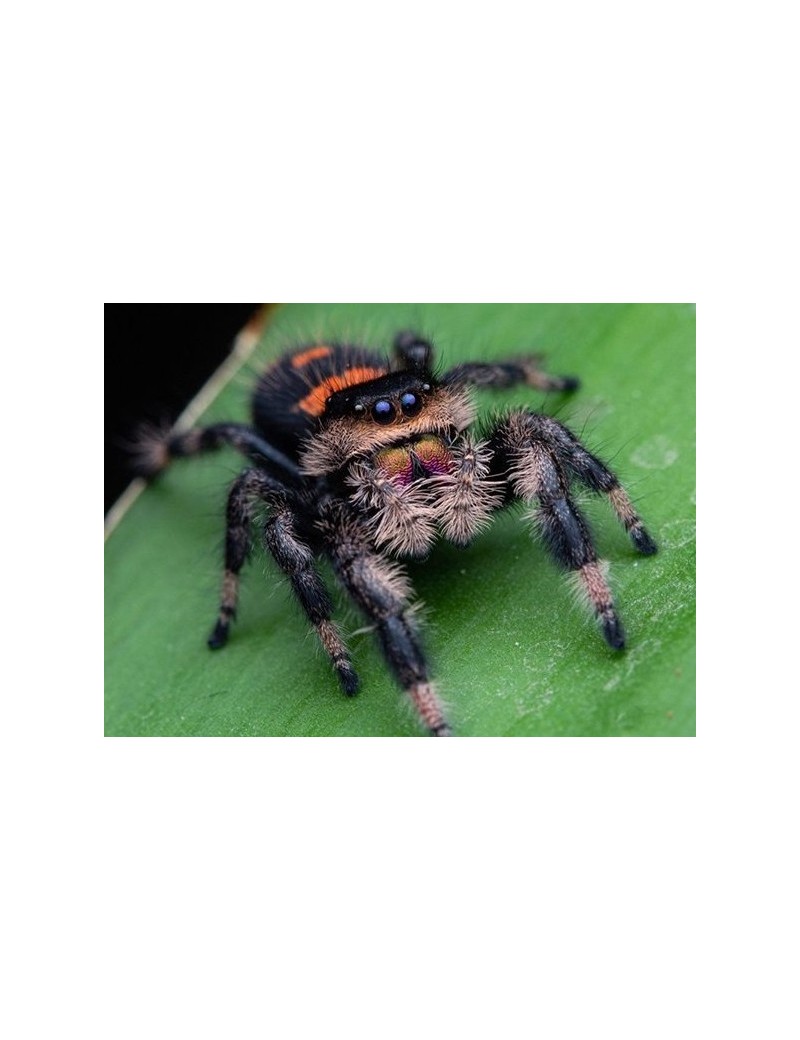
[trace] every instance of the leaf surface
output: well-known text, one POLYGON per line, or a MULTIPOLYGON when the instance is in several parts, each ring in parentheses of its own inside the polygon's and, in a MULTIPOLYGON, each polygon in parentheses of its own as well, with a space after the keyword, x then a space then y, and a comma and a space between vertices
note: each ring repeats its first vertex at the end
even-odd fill
MULTIPOLYGON (((633 497, 661 551, 655 557, 638 557, 602 499, 582 497, 602 557, 610 562, 611 581, 629 640, 624 654, 609 651, 589 615, 575 602, 567 580, 533 538, 523 510, 509 509, 465 551, 439 544, 428 560, 408 565, 424 608, 423 637, 437 682, 458 735, 634 736, 695 734, 695 313, 692 305, 425 305, 288 305, 275 309, 251 361, 220 393, 199 421, 248 420, 249 391, 258 370, 289 346, 338 337, 386 349, 398 329, 417 328, 433 338, 443 367, 468 359, 485 360, 533 351, 546 354, 549 372, 580 376, 582 387, 572 395, 545 395, 529 389, 477 393, 482 412, 523 405, 556 415, 612 466, 633 497)), ((345 698, 275 563, 258 550, 244 573, 239 616, 226 649, 211 653, 204 642, 216 615, 227 486, 244 465, 233 451, 177 462, 136 500, 106 543, 106 733, 110 735, 419 735, 418 723, 391 678, 363 621, 336 592, 337 615, 348 638, 363 685, 358 698, 345 698)))

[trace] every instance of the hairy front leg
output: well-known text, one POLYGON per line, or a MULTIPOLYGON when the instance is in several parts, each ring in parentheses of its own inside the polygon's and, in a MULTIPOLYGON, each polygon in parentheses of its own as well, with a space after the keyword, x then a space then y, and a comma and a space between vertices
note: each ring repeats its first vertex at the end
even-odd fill
POLYGON ((297 536, 294 512, 286 506, 277 510, 267 519, 264 529, 265 544, 281 568, 288 577, 298 600, 335 669, 344 692, 353 696, 359 688, 359 679, 352 665, 349 652, 335 624, 331 619, 332 607, 327 590, 315 566, 313 553, 307 544, 297 536))
POLYGON ((450 736, 452 731, 429 674, 427 662, 415 626, 412 606, 410 602, 411 588, 400 565, 382 556, 371 548, 368 533, 355 521, 340 514, 330 517, 325 527, 325 542, 335 571, 349 595, 374 626, 384 655, 399 684, 407 694, 421 722, 433 736, 450 736))

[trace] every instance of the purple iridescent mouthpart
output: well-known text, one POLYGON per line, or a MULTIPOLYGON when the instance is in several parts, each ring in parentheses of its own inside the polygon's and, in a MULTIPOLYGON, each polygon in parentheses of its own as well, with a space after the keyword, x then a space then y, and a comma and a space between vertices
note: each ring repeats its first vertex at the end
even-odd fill
POLYGON ((376 455, 376 462, 381 471, 395 484, 406 487, 416 479, 449 473, 453 467, 452 458, 443 442, 438 437, 428 436, 415 442, 385 449, 376 455))

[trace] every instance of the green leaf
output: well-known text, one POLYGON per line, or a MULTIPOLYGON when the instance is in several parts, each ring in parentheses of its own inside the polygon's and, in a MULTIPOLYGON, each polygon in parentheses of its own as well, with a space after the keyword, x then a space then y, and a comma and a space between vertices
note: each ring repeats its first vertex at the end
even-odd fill
MULTIPOLYGON (((548 396, 526 389, 478 394, 482 412, 515 404, 555 413, 615 469, 659 544, 658 556, 639 557, 601 498, 582 499, 610 574, 629 643, 624 654, 608 650, 590 616, 573 600, 567 580, 531 535, 523 512, 508 510, 467 551, 440 544, 428 560, 407 567, 424 605, 424 639, 437 682, 457 735, 694 735, 695 558, 694 389, 695 313, 692 305, 425 305, 291 305, 275 309, 250 364, 224 387, 200 421, 247 420, 249 387, 259 367, 290 345, 339 336, 385 349, 398 329, 419 328, 434 340, 443 366, 534 351, 546 353, 549 372, 581 376, 582 388, 574 394, 548 396)), ((244 576, 239 616, 226 649, 211 653, 204 642, 216 615, 227 485, 244 465, 234 452, 177 462, 133 503, 106 542, 106 734, 112 735, 418 735, 421 729, 389 673, 363 620, 338 596, 338 616, 348 637, 363 686, 359 697, 346 699, 275 564, 259 551, 244 576)))

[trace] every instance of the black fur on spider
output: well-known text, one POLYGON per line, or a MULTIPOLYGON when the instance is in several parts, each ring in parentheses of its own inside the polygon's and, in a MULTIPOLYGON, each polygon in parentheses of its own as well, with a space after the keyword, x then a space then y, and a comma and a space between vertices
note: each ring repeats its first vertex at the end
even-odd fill
POLYGON ((470 429, 476 414, 469 387, 505 388, 520 384, 548 392, 576 389, 577 379, 545 375, 536 356, 491 363, 464 363, 435 377, 431 343, 415 333, 403 332, 394 339, 394 363, 363 347, 322 342, 293 351, 271 365, 257 383, 252 403, 253 425, 226 423, 142 440, 138 471, 150 479, 175 459, 230 445, 248 457, 252 465, 235 480, 228 495, 224 570, 219 614, 207 644, 214 650, 225 645, 236 610, 240 572, 249 552, 257 523, 263 543, 287 576, 347 695, 355 695, 360 684, 347 647, 331 615, 331 602, 316 565, 317 557, 327 556, 340 583, 374 628, 389 666, 431 735, 452 734, 432 681, 415 622, 411 586, 397 558, 425 556, 438 536, 465 547, 489 522, 496 511, 517 500, 532 504, 534 521, 555 561, 574 573, 610 648, 623 649, 624 633, 586 521, 572 498, 573 483, 605 495, 639 553, 653 554, 656 547, 614 474, 556 419, 528 410, 513 410, 476 436, 470 429))

